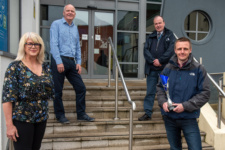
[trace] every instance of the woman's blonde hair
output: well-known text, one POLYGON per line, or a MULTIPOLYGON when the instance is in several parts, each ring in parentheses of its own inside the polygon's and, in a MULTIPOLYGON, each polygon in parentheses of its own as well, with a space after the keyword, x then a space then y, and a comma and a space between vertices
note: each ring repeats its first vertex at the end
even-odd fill
POLYGON ((40 51, 37 57, 38 62, 42 64, 44 61, 45 53, 44 55, 45 49, 44 43, 42 39, 37 33, 32 32, 28 32, 26 33, 22 36, 20 40, 19 45, 17 56, 15 60, 19 61, 20 60, 24 59, 25 55, 25 51, 24 46, 25 48, 25 44, 29 38, 31 40, 35 43, 37 43, 41 44, 40 49, 40 51))

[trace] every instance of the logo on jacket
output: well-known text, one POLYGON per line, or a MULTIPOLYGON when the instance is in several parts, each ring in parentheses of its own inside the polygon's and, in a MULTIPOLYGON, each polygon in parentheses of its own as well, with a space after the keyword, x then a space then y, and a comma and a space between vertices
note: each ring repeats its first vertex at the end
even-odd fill
POLYGON ((190 76, 195 76, 195 73, 190 73, 190 76))
POLYGON ((169 37, 168 39, 167 37, 166 41, 170 41, 169 37))

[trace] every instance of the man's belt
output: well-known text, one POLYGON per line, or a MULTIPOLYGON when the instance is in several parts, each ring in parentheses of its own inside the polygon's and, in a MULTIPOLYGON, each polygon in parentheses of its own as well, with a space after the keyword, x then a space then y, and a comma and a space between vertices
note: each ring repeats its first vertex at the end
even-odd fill
POLYGON ((60 56, 71 60, 75 60, 74 59, 73 57, 64 56, 60 56))

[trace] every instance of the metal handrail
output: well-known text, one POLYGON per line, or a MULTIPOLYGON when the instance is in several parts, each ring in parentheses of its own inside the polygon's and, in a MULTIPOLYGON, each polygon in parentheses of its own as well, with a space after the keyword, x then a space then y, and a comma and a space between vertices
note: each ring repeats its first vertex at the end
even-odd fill
POLYGON ((222 97, 225 98, 225 93, 222 89, 223 86, 221 81, 219 81, 220 87, 211 76, 211 75, 207 73, 207 75, 209 78, 211 82, 212 82, 219 92, 220 97, 219 95, 218 106, 218 125, 217 125, 220 130, 221 128, 221 115, 222 117, 221 113, 222 101, 222 97))
POLYGON ((6 148, 5 150, 14 150, 13 141, 9 139, 8 139, 7 143, 6 148))
MULTIPOLYGON (((116 65, 118 68, 118 69, 122 82, 126 95, 128 99, 128 102, 132 105, 132 109, 134 110, 136 109, 136 105, 135 102, 132 101, 129 94, 126 84, 124 79, 123 74, 120 67, 117 57, 115 51, 112 41, 111 37, 108 38, 109 42, 110 46, 111 46, 111 50, 112 50, 116 65)), ((111 61, 109 61, 109 66, 111 66, 111 61)), ((109 57, 111 54, 112 53, 109 53, 109 57)), ((109 78, 110 76, 112 74, 109 74, 109 78)), ((110 87, 110 83, 108 86, 110 87)), ((111 57, 110 58, 111 60, 111 57)))
MULTIPOLYGON (((222 83, 220 83, 221 85, 220 87, 214 79, 213 79, 209 73, 207 73, 207 76, 213 84, 217 89, 219 91, 220 97, 223 97, 225 98, 225 93, 222 88, 222 83)), ((222 98, 220 99, 219 97, 218 110, 218 128, 221 128, 221 108, 220 110, 222 103, 221 104, 222 99, 221 101, 222 98)), ((178 38, 174 32, 174 36, 176 37, 177 40, 178 38)), ((193 57, 196 62, 198 62, 196 58, 193 57)))
POLYGON ((129 150, 132 150, 133 136, 133 110, 137 109, 136 108, 136 103, 131 100, 129 92, 124 79, 123 74, 120 67, 116 54, 112 41, 111 37, 108 38, 109 44, 109 57, 108 70, 108 87, 110 87, 111 71, 111 50, 112 50, 116 66, 115 77, 116 81, 115 86, 116 93, 115 106, 115 120, 117 120, 119 119, 117 115, 118 113, 118 72, 119 70, 120 77, 126 94, 128 101, 131 105, 130 111, 129 130, 129 150))

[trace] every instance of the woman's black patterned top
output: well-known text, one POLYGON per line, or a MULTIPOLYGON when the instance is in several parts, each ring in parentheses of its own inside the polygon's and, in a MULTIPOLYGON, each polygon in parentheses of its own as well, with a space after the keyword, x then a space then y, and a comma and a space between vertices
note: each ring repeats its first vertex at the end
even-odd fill
POLYGON ((13 106, 12 119, 20 121, 33 123, 42 122, 48 119, 48 100, 54 100, 54 86, 51 73, 49 66, 45 63, 43 63, 42 68, 42 72, 41 77, 35 74, 27 67, 26 67, 22 61, 13 61, 8 67, 6 71, 4 80, 2 96, 2 103, 8 102, 12 102, 13 106))

